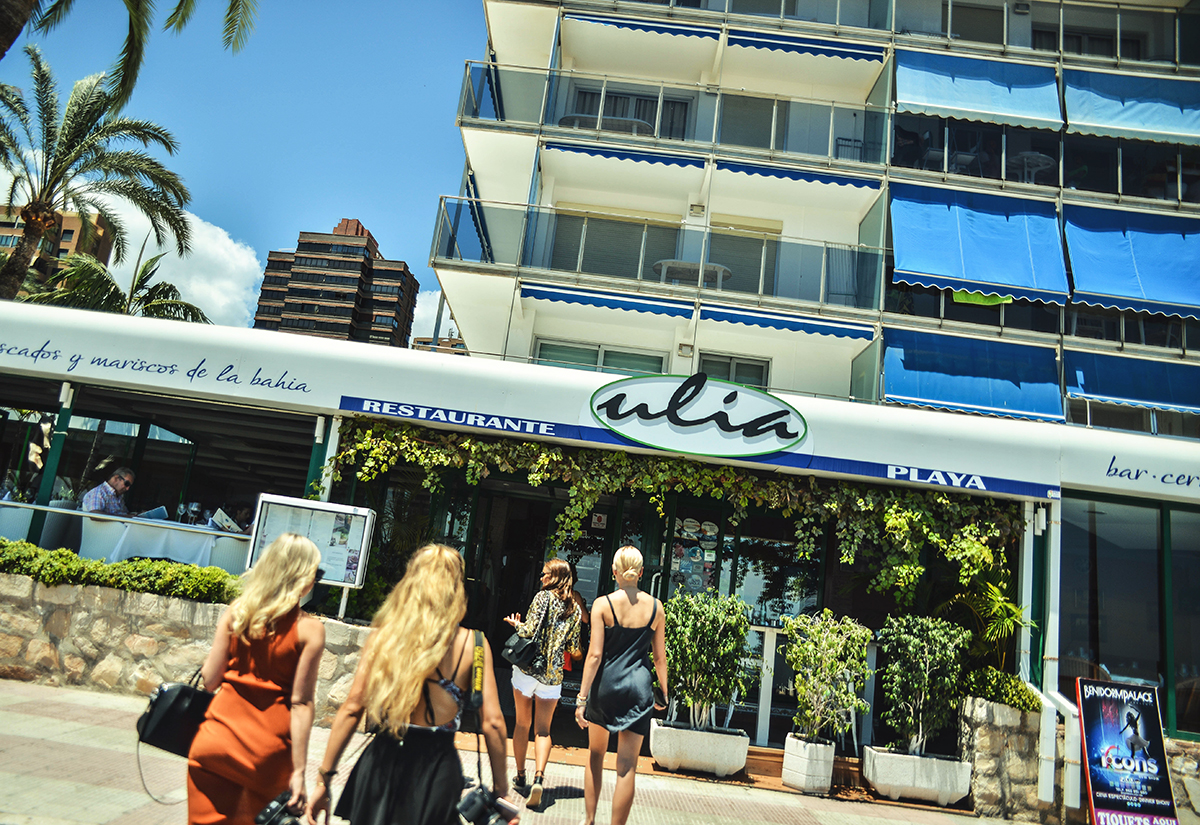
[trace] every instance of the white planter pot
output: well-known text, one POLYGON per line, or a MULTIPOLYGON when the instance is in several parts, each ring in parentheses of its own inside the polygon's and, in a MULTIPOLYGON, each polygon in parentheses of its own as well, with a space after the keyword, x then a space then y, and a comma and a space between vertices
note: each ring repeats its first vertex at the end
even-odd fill
POLYGON ((834 758, 834 747, 833 743, 823 744, 802 739, 791 733, 786 739, 783 759, 782 778, 783 784, 809 794, 828 795, 831 787, 834 758))
POLYGON ((719 777, 731 775, 744 769, 748 755, 749 737, 743 730, 721 729, 716 731, 694 730, 689 728, 664 725, 660 720, 652 719, 649 745, 652 756, 660 766, 668 770, 686 769, 712 773, 719 777))
POLYGON ((862 775, 880 794, 895 800, 902 797, 934 802, 941 807, 963 799, 970 790, 972 763, 932 757, 897 753, 867 747, 863 749, 862 775))

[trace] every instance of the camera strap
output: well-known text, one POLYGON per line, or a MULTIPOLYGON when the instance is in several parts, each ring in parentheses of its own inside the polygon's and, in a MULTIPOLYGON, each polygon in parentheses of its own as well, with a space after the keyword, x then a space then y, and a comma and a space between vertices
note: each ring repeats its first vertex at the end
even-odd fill
POLYGON ((477 764, 477 776, 480 786, 483 787, 482 776, 481 741, 481 716, 480 711, 483 701, 484 655, 482 630, 473 630, 474 642, 471 689, 467 704, 475 713, 477 764))

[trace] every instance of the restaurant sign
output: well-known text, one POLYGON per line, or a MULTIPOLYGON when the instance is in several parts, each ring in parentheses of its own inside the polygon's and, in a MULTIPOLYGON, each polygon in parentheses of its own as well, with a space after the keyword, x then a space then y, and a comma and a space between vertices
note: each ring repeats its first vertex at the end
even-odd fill
POLYGON ((790 450, 807 436, 807 422, 795 408, 769 393, 698 373, 691 376, 665 375, 628 378, 604 385, 591 396, 590 413, 596 421, 610 431, 639 444, 670 452, 729 458, 761 456, 790 450))

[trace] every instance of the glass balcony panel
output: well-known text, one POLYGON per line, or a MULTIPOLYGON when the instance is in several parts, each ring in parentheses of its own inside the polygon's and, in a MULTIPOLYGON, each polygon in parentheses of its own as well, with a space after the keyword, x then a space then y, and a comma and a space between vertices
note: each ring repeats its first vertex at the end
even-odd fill
POLYGON ((1183 201, 1190 203, 1200 203, 1200 147, 1185 146, 1181 148, 1182 180, 1181 197, 1183 201))
POLYGON ((1179 194, 1177 146, 1169 144, 1161 144, 1136 141, 1121 141, 1122 181, 1123 194, 1157 199, 1176 200, 1179 194))
POLYGON ((814 302, 820 301, 824 251, 824 245, 785 240, 780 242, 778 254, 778 270, 772 280, 764 285, 764 294, 775 297, 814 302))
POLYGON ((1007 180, 1042 185, 1056 186, 1058 181, 1058 163, 1060 143, 1058 134, 1047 130, 1038 130, 1015 127, 1004 127, 1006 142, 1005 148, 1006 160, 1005 176, 1007 180))
POLYGON ((559 214, 554 223, 553 242, 549 259, 549 269, 570 272, 579 271, 579 252, 581 247, 584 217, 580 215, 559 214))
POLYGON ((724 145, 731 145, 765 149, 771 149, 773 114, 775 100, 768 98, 760 98, 726 94, 721 97, 721 108, 719 142, 724 145))
MULTIPOLYGON (((780 101, 777 128, 776 148, 791 153, 800 153, 827 157, 829 153, 830 106, 814 103, 780 101)), ((858 156, 851 157, 849 148, 845 154, 839 153, 837 157, 846 157, 857 160, 858 156)), ((839 151, 842 146, 839 138, 839 151)))
POLYGON ((796 0, 730 0, 729 12, 736 14, 756 15, 778 17, 795 15, 796 0))
MULTIPOLYGON (((701 228, 684 226, 677 231, 677 246, 672 257, 656 260, 643 275, 643 280, 655 280, 670 285, 696 288, 699 283, 700 268, 704 252, 706 231, 701 228)), ((647 260, 651 255, 649 242, 647 248, 647 260)), ((663 245, 664 252, 666 247, 664 240, 663 245)))
POLYGON ((1120 341, 1120 312, 1113 310, 1083 305, 1072 305, 1067 308, 1065 321, 1066 325, 1065 334, 1078 337, 1112 341, 1120 341))
POLYGON ((761 235, 752 235, 713 231, 710 238, 708 261, 702 285, 704 288, 755 294, 759 293, 760 277, 764 270, 764 251, 765 255, 765 271, 769 273, 768 282, 773 280, 777 254, 778 241, 761 235))
POLYGON ((605 350, 602 356, 601 371, 608 373, 628 375, 658 374, 663 372, 663 357, 659 355, 629 352, 605 350))
POLYGON ((1175 58, 1175 11, 1135 10, 1123 8, 1120 12, 1121 38, 1121 59, 1173 63, 1175 58))
POLYGON ((1117 194, 1117 143, 1116 139, 1090 137, 1068 134, 1064 141, 1064 175, 1066 188, 1117 194))
MULTIPOLYGON (((1004 34, 1004 8, 986 8, 975 6, 965 6, 955 2, 952 11, 952 37, 970 42, 989 43, 999 45, 1003 44, 1004 34)), ((951 9, 949 2, 942 5, 942 32, 947 31, 951 9)))
POLYGON ((647 280, 659 280, 661 276, 661 271, 665 262, 677 260, 681 233, 679 227, 648 224, 646 228, 646 240, 642 263, 642 279, 647 280), (659 269, 654 269, 657 264, 659 269))
POLYGON ((1186 8, 1179 10, 1178 26, 1179 60, 1180 64, 1195 66, 1200 65, 1200 7, 1190 3, 1186 8))
POLYGON ((462 110, 463 117, 494 121, 518 122, 536 125, 539 121, 546 92, 547 77, 545 73, 501 68, 485 64, 469 64, 467 72, 462 110))
POLYGON ((1065 5, 1063 13, 1063 53, 1108 58, 1116 58, 1117 11, 1115 7, 1065 5))
POLYGON ((546 364, 575 369, 596 370, 599 349, 595 347, 585 347, 543 342, 539 344, 537 363, 546 364))
POLYGON ((586 223, 581 271, 585 273, 632 279, 637 278, 645 224, 589 216, 586 223))

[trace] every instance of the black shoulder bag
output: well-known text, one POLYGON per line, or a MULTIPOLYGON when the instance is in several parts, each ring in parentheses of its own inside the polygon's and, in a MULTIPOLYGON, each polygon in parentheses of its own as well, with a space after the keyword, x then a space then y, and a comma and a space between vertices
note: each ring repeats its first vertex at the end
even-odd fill
POLYGON ((153 795, 146 786, 140 762, 140 744, 144 743, 186 758, 214 694, 201 687, 201 668, 197 668, 190 680, 186 683, 168 682, 162 684, 150 694, 148 707, 135 723, 138 736, 138 763, 144 789, 156 802, 167 804, 153 795))
POLYGON ((549 616, 549 608, 547 608, 532 636, 524 638, 515 631, 507 640, 501 652, 502 656, 512 664, 523 669, 528 668, 537 657, 539 650, 539 641, 549 616))

